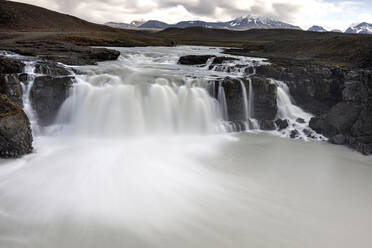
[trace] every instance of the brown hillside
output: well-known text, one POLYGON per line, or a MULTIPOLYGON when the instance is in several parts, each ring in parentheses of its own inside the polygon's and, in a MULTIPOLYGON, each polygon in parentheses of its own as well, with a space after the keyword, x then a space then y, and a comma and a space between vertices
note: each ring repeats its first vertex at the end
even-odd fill
POLYGON ((61 32, 97 31, 111 30, 106 26, 91 23, 72 16, 63 14, 40 7, 23 3, 0 0, 0 31, 38 31, 61 32))

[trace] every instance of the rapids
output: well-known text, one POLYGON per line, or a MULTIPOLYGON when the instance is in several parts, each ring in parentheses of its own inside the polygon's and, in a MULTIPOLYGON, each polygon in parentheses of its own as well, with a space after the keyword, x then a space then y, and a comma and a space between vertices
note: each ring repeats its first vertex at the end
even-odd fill
MULTIPOLYGON (((277 136, 288 136, 287 130, 280 132, 264 132, 255 129, 248 132, 231 133, 232 128, 228 121, 223 89, 218 89, 218 96, 212 97, 208 91, 209 80, 224 76, 241 77, 242 71, 227 72, 220 68, 211 70, 205 67, 177 65, 178 56, 193 54, 221 54, 217 48, 191 47, 161 48, 148 47, 144 48, 117 48, 123 53, 118 61, 105 62, 98 65, 74 68, 85 73, 76 75, 77 82, 71 90, 70 96, 62 106, 54 125, 46 128, 37 127, 27 93, 33 78, 25 88, 25 109, 31 120, 35 135, 35 152, 16 160, 0 160, 0 248, 96 248, 142 247, 217 248, 221 247, 310 248, 369 248, 372 243, 370 232, 372 228, 372 160, 348 149, 314 141, 292 140, 277 136)), ((278 87, 278 118, 286 118, 301 131, 303 127, 294 121, 302 117, 307 123, 311 116, 292 104, 286 85, 273 81, 278 87)), ((254 107, 248 98, 246 103, 247 120, 254 107)), ((238 57, 238 63, 253 64, 253 59, 238 57)), ((26 69, 33 71, 31 62, 26 69)))

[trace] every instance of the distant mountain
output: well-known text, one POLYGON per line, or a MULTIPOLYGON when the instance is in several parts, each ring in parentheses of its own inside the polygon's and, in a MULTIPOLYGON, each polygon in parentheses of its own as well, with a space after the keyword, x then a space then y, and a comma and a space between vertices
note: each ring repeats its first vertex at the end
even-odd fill
POLYGON ((342 31, 338 29, 335 29, 331 30, 331 32, 342 33, 342 31))
POLYGON ((152 20, 145 23, 138 28, 152 28, 163 29, 172 27, 179 28, 198 27, 213 28, 226 29, 237 30, 260 29, 294 29, 301 30, 301 28, 290 24, 279 21, 274 20, 267 18, 248 16, 240 17, 228 22, 215 22, 193 21, 184 21, 174 24, 168 24, 163 22, 152 20))
POLYGON ((233 20, 229 22, 227 22, 227 27, 230 29, 240 30, 255 29, 294 29, 301 30, 301 28, 290 24, 279 21, 274 20, 269 18, 261 17, 246 16, 244 17, 240 17, 233 20))
POLYGON ((172 26, 168 24, 167 23, 155 20, 150 20, 139 26, 139 28, 145 28, 160 29, 164 29, 172 26))
POLYGON ((307 30, 309 31, 318 32, 328 32, 327 30, 320 26, 315 25, 311 27, 307 30))
POLYGON ((130 24, 121 22, 108 22, 103 25, 109 26, 114 28, 127 29, 133 29, 138 27, 145 23, 144 21, 132 21, 130 24))
POLYGON ((132 25, 127 23, 117 22, 108 22, 103 25, 109 26, 114 28, 127 29, 135 28, 136 27, 132 25))
POLYGON ((345 31, 345 33, 362 34, 372 34, 372 24, 371 24, 364 22, 359 24, 358 25, 352 26, 345 31))

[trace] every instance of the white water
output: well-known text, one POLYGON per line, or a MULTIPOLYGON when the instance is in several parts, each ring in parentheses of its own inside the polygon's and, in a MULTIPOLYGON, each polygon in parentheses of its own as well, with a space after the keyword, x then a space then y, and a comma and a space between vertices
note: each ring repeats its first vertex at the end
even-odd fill
POLYGON ((272 81, 277 87, 277 103, 278 109, 276 119, 284 119, 288 120, 289 124, 289 128, 285 129, 286 130, 281 131, 281 136, 285 137, 289 137, 291 131, 295 129, 299 132, 298 138, 305 139, 303 140, 308 140, 308 136, 304 132, 305 129, 310 130, 310 131, 315 140, 326 140, 325 137, 313 131, 308 127, 310 120, 313 116, 310 114, 305 112, 300 108, 292 103, 289 92, 289 89, 287 85, 280 81, 272 80, 272 81), (304 120, 304 123, 299 123, 295 120, 299 119, 299 118, 304 120))
MULTIPOLYGON (((172 48, 135 48, 121 49, 123 56, 119 61, 102 63, 98 66, 82 67, 87 75, 77 77, 78 83, 73 89, 72 96, 64 105, 54 130, 60 130, 52 136, 35 136, 35 153, 16 160, 0 160, 0 248, 88 248, 151 247, 210 248, 229 247, 348 248, 352 247, 369 248, 371 244, 372 215, 370 209, 372 202, 372 159, 343 148, 326 144, 283 139, 267 134, 251 134, 241 133, 236 135, 212 134, 224 124, 218 101, 206 95, 207 79, 225 75, 225 72, 210 72, 202 68, 175 65, 179 55, 195 53, 205 54, 218 53, 218 49, 184 47, 172 48)), ((293 119, 303 115, 292 106, 288 109, 281 108, 280 113, 293 119)), ((284 88, 278 96, 278 102, 291 104, 284 88)))
POLYGON ((24 108, 24 110, 28 117, 30 121, 30 125, 32 130, 33 136, 41 134, 40 133, 40 129, 37 122, 37 118, 36 114, 31 105, 30 94, 31 89, 33 85, 35 77, 35 62, 33 61, 25 61, 25 66, 23 72, 28 74, 27 80, 26 84, 21 83, 23 92, 23 97, 22 97, 24 108))

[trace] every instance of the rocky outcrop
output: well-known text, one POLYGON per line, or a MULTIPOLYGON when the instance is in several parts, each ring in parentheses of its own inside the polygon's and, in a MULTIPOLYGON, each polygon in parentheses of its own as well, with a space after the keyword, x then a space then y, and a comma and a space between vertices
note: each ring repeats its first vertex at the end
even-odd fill
POLYGON ((24 65, 21 61, 14 59, 6 57, 0 57, 0 74, 6 74, 21 73, 23 69, 24 65))
POLYGON ((0 93, 5 95, 9 97, 11 101, 19 106, 19 107, 23 107, 23 103, 22 98, 23 92, 21 84, 19 78, 16 74, 0 74, 0 93))
POLYGON ((37 62, 35 66, 35 73, 40 74, 56 77, 57 76, 65 76, 70 75, 70 72, 63 66, 55 62, 45 61, 39 61, 41 62, 37 62))
POLYGON ((372 154, 372 71, 366 70, 349 70, 337 67, 312 64, 306 65, 298 65, 290 64, 286 66, 270 65, 257 67, 257 74, 283 81, 289 86, 290 93, 296 104, 314 115, 309 124, 311 128, 329 138, 330 142, 336 144, 343 144, 355 149, 367 155, 372 154))
POLYGON ((51 124, 54 120, 57 114, 60 107, 65 100, 69 94, 69 90, 73 83, 73 77, 68 76, 64 77, 41 76, 36 78, 32 87, 30 93, 31 104, 36 113, 38 118, 39 124, 43 125, 47 125, 51 124))
POLYGON ((207 62, 210 58, 214 58, 212 64, 213 65, 220 64, 231 61, 238 60, 238 59, 232 57, 222 56, 218 57, 214 55, 187 55, 185 56, 181 56, 179 59, 178 63, 184 65, 202 65, 207 63, 207 62))
POLYGON ((78 46, 68 43, 54 41, 32 40, 26 41, 21 41, 14 43, 6 43, 1 45, 1 49, 11 51, 15 53, 24 55, 29 56, 38 56, 39 58, 43 58, 49 61, 59 62, 68 65, 90 65, 95 64, 98 62, 110 60, 116 60, 120 55, 119 51, 103 48, 98 48, 78 46))
MULTIPOLYGON (((254 98, 253 104, 254 108, 253 118, 260 121, 265 120, 270 120, 270 121, 274 120, 277 112, 277 88, 269 79, 262 77, 255 76, 251 78, 254 98)), ((246 79, 245 84, 249 93, 249 87, 248 82, 246 79)))
POLYGON ((179 59, 178 63, 184 65, 199 65, 206 64, 208 60, 209 59, 216 56, 210 55, 186 55, 188 56, 183 56, 179 59))
POLYGON ((0 157, 7 158, 19 157, 20 156, 32 152, 32 134, 29 121, 26 115, 22 109, 18 106, 12 103, 10 99, 4 95, 0 93, 0 157))
POLYGON ((276 100, 277 94, 276 86, 270 83, 270 80, 260 77, 253 77, 250 79, 240 79, 227 77, 222 80, 214 82, 214 91, 212 95, 218 96, 218 88, 220 83, 224 89, 226 99, 229 121, 239 122, 245 120, 244 106, 242 82, 246 90, 248 97, 249 95, 249 80, 251 80, 254 98, 253 99, 254 110, 252 118, 256 119, 265 129, 270 130, 275 129, 274 121, 277 111, 277 104, 276 100))
POLYGON ((315 114, 319 114, 326 113, 335 104, 342 100, 342 93, 344 86, 344 71, 338 67, 330 68, 309 64, 311 65, 301 66, 291 65, 287 68, 275 65, 266 65, 257 67, 256 72, 259 75, 285 82, 288 86, 290 90, 290 93, 295 103, 306 111, 315 114))

